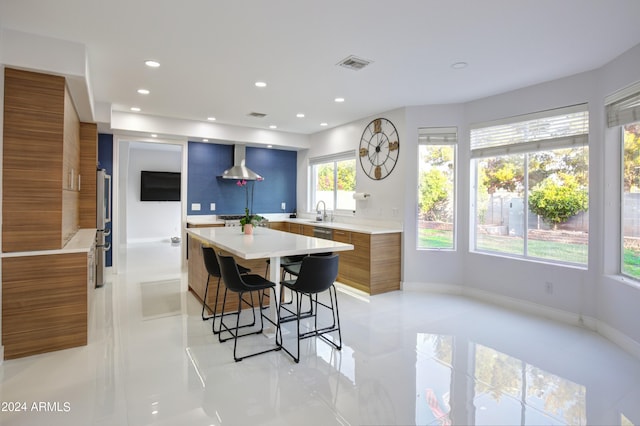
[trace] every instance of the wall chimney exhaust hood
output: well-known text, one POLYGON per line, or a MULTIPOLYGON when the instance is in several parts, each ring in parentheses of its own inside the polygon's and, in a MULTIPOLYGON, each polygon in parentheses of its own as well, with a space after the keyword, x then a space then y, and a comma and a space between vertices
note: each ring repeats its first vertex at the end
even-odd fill
POLYGON ((234 165, 230 168, 224 171, 221 176, 223 179, 248 180, 261 180, 263 177, 245 166, 246 153, 246 146, 237 144, 234 147, 234 165))

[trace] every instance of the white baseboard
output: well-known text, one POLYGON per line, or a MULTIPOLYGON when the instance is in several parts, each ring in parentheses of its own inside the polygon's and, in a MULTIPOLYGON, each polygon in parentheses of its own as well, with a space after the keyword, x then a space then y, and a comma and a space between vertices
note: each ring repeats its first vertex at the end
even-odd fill
POLYGON ((598 319, 542 305, 532 302, 501 295, 486 291, 452 284, 404 282, 402 286, 402 290, 458 295, 478 300, 506 308, 549 319, 562 323, 583 327, 596 332, 640 360, 640 343, 632 339, 628 336, 598 319))
POLYGON ((637 358, 640 358, 640 342, 637 342, 621 332, 605 323, 598 320, 597 327, 597 332, 604 337, 613 342, 620 347, 637 358))
POLYGON ((463 295, 463 287, 458 285, 449 284, 441 283, 430 283, 408 282, 403 282, 401 287, 403 291, 428 292, 445 294, 463 295))

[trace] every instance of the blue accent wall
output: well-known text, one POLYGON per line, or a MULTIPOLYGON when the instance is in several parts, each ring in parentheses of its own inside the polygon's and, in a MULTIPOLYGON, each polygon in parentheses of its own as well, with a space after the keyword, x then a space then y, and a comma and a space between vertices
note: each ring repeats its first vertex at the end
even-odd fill
MULTIPOLYGON (((233 165, 233 146, 189 141, 188 149, 187 215, 231 214, 243 214, 246 200, 246 189, 237 185, 235 180, 224 180, 219 177, 225 170, 233 165), (192 211, 191 207, 192 203, 201 203, 201 211, 192 211), (211 202, 216 202, 216 211, 210 211, 211 202)), ((286 202, 286 212, 292 212, 296 205, 297 159, 297 152, 273 149, 246 147, 246 165, 265 179, 254 183, 253 213, 282 213, 281 203, 286 202)))
MULTIPOLYGON (((98 168, 105 169, 108 175, 113 176, 113 135, 109 134, 98 134, 98 168)), ((112 251, 110 248, 106 253, 106 258, 105 262, 106 266, 112 266, 112 251)), ((112 239, 112 231, 105 239, 106 243, 110 246, 112 239)), ((113 228, 113 221, 106 224, 106 228, 110 230, 113 228)), ((111 216, 113 218, 112 213, 111 216)))

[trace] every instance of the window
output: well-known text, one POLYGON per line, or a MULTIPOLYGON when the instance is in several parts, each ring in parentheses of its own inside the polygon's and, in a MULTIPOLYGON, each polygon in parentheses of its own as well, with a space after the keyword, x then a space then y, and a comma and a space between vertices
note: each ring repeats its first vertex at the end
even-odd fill
POLYGON ((516 257, 542 259, 559 263, 587 265, 588 250, 588 113, 585 105, 579 105, 475 127, 471 131, 471 153, 474 171, 472 197, 475 225, 472 241, 472 249, 478 252, 493 253, 516 257))
POLYGON ((356 204, 353 196, 356 186, 356 159, 354 151, 330 156, 312 159, 310 161, 310 202, 309 211, 315 211, 318 203, 322 201, 325 203, 327 211, 355 212, 356 204))
POLYGON ((418 181, 418 190, 417 245, 418 249, 455 249, 454 219, 455 207, 455 158, 457 139, 457 128, 419 128, 418 133, 418 181))
POLYGON ((607 119, 608 127, 616 127, 621 126, 622 142, 621 180, 622 184, 621 199, 621 221, 620 244, 621 249, 620 258, 620 270, 622 274, 640 280, 640 120, 640 83, 613 95, 605 101, 607 105, 607 119))

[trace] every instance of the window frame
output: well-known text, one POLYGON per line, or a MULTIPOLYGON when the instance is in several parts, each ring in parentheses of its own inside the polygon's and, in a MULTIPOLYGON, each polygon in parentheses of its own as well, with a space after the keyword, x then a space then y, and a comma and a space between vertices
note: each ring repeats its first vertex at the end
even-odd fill
POLYGON ((417 158, 416 167, 418 172, 416 190, 416 215, 415 219, 416 227, 416 250, 435 251, 446 251, 453 252, 457 251, 457 197, 458 175, 458 127, 420 127, 418 131, 417 158), (437 247, 423 247, 419 245, 420 217, 419 203, 420 181, 420 169, 421 161, 419 153, 421 146, 451 146, 453 151, 453 172, 451 197, 452 213, 452 246, 439 248, 437 247))
POLYGON ((605 98, 606 124, 608 128, 619 128, 618 136, 619 158, 619 218, 620 223, 618 231, 618 256, 617 273, 622 277, 630 280, 636 283, 640 283, 640 278, 632 276, 624 271, 625 219, 625 209, 624 200, 625 196, 624 187, 624 179, 625 167, 624 163, 625 141, 625 126, 633 123, 640 122, 640 81, 615 92, 605 98))
POLYGON ((589 265, 589 246, 587 241, 587 255, 584 263, 567 261, 544 257, 533 256, 529 254, 529 226, 528 213, 524 214, 523 233, 523 249, 521 254, 487 250, 478 248, 478 189, 480 184, 478 180, 478 170, 479 160, 486 158, 497 158, 518 155, 523 155, 523 180, 524 184, 523 197, 525 208, 525 212, 529 212, 528 201, 531 189, 529 180, 530 158, 531 154, 570 148, 582 147, 587 150, 587 197, 589 193, 590 174, 588 169, 590 152, 589 139, 589 114, 588 103, 580 104, 522 115, 486 123, 480 123, 470 126, 470 168, 471 172, 470 181, 470 215, 469 250, 473 253, 525 260, 529 261, 575 267, 586 269, 589 265), (540 119, 549 119, 575 113, 584 114, 586 123, 583 127, 584 133, 565 135, 557 137, 545 137, 541 139, 523 140, 513 139, 506 143, 494 145, 477 145, 474 150, 473 131, 479 129, 485 129, 495 126, 513 125, 515 127, 540 119))
POLYGON ((309 159, 308 166, 308 201, 307 206, 308 212, 314 212, 317 204, 316 197, 316 175, 314 172, 314 167, 319 165, 333 163, 334 169, 333 184, 334 182, 333 197, 333 202, 334 208, 332 212, 338 215, 353 215, 356 211, 356 206, 354 202, 354 209, 337 209, 337 196, 338 192, 337 183, 337 163, 344 161, 354 161, 356 185, 357 187, 357 158, 355 149, 343 152, 311 158, 309 159))

